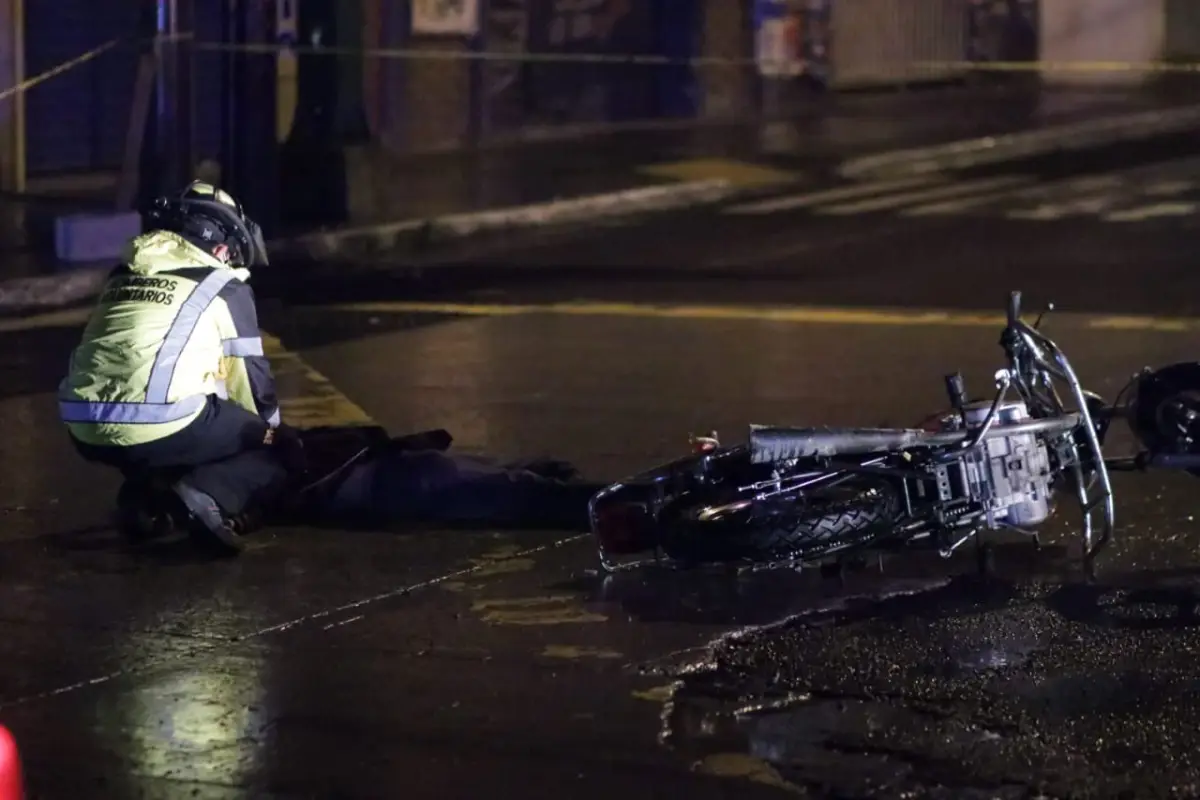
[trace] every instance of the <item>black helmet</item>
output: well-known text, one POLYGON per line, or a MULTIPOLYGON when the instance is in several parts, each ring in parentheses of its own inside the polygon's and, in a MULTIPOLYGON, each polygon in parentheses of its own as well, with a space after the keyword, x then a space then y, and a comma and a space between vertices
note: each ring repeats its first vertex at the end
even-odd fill
POLYGON ((146 215, 148 227, 177 233, 213 251, 221 244, 228 248, 229 262, 236 266, 262 266, 268 264, 265 245, 259 226, 246 217, 240 204, 228 193, 208 183, 193 180, 179 195, 157 198, 146 215))

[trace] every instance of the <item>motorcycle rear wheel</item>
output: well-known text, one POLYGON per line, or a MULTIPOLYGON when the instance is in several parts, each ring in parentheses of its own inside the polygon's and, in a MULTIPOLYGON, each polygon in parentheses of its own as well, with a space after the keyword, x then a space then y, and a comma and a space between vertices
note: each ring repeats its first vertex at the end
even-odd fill
POLYGON ((864 546, 890 533, 899 521, 900 511, 899 495, 894 485, 882 478, 863 476, 808 494, 786 505, 753 502, 737 513, 714 520, 702 520, 694 517, 679 521, 666 532, 662 546, 667 555, 677 560, 689 562, 739 561, 768 562, 820 557, 834 552, 864 546))

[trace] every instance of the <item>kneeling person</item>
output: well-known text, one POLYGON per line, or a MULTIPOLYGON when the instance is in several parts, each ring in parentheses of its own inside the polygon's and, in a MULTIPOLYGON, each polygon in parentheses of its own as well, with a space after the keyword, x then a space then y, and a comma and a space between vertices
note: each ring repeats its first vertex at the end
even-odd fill
POLYGON ((244 532, 245 522, 256 508, 282 489, 288 474, 272 443, 283 434, 271 370, 263 350, 248 267, 267 264, 261 231, 226 192, 196 181, 177 196, 158 199, 147 216, 150 230, 132 240, 123 264, 111 273, 59 389, 60 416, 84 459, 118 468, 127 477, 118 506, 141 502, 137 488, 150 486, 152 476, 172 475, 171 490, 197 524, 226 540, 244 532))

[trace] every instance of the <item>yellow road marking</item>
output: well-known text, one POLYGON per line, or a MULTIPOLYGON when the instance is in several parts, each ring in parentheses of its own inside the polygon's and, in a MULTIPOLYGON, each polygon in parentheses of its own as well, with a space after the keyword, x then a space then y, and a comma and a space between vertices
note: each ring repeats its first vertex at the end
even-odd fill
POLYGON ((638 169, 640 173, 653 177, 678 181, 723 180, 735 186, 741 187, 764 186, 795 181, 801 177, 800 173, 748 162, 726 159, 697 159, 648 165, 638 169))
POLYGON ((535 565, 534 558, 517 556, 523 549, 513 544, 505 544, 489 552, 483 553, 479 557, 470 559, 473 567, 469 577, 473 579, 523 572, 532 570, 535 565))
POLYGON ((801 788, 785 780, 775 768, 762 759, 743 753, 728 752, 709 755, 694 765, 693 769, 699 773, 726 778, 737 778, 783 790, 788 793, 807 795, 801 788))
POLYGON ((546 645, 542 652, 542 657, 572 660, 589 659, 611 660, 621 658, 623 654, 614 650, 595 647, 564 645, 546 645))
MULTIPOLYGON (((677 319, 766 321, 796 324, 963 327, 999 327, 1005 323, 1002 315, 983 312, 941 310, 800 306, 777 306, 592 302, 574 302, 522 304, 383 301, 308 307, 314 309, 373 314, 401 313, 476 316, 564 315, 569 316, 616 316, 677 319)), ((1144 315, 1086 314, 1071 312, 1054 312, 1052 319, 1088 329, 1167 332, 1182 333, 1200 330, 1200 318, 1144 315)), ((16 319, 0 320, 0 333, 77 325, 86 321, 88 310, 72 310, 16 319)), ((328 380, 293 353, 284 349, 276 337, 263 336, 274 364, 279 358, 317 385, 324 398, 333 389, 328 380)), ((370 424, 370 417, 360 408, 343 396, 332 413, 339 418, 353 420, 353 424, 370 424)), ((313 416, 314 400, 303 416, 313 416)), ((332 401, 325 398, 322 403, 329 405, 332 401)))
POLYGON ((1087 322, 1087 327, 1099 330, 1156 331, 1159 332, 1188 332, 1200 329, 1200 320, 1183 318, 1109 315, 1091 317, 1087 322))
POLYGON ((494 624, 532 626, 591 623, 608 621, 606 616, 588 611, 581 607, 577 598, 570 595, 483 600, 472 605, 472 610, 481 614, 482 621, 494 624))
MULTIPOLYGON (((530 304, 506 304, 396 301, 351 303, 332 306, 333 310, 367 314, 412 313, 470 316, 512 316, 535 315, 596 316, 708 320, 737 320, 799 324, 960 327, 1002 327, 1005 323, 1004 315, 969 311, 800 306, 717 305, 694 304, 674 305, 640 303, 594 302, 573 302, 530 304)), ((1200 318, 1085 314, 1069 312, 1053 312, 1051 319, 1090 329, 1183 332, 1200 330, 1200 318)))
POLYGON ((631 696, 636 699, 657 703, 664 703, 672 699, 679 683, 672 683, 631 692, 631 696))
POLYGON ((298 354, 285 348, 277 337, 263 333, 264 351, 270 360, 275 376, 282 417, 288 424, 298 428, 333 426, 375 425, 373 418, 335 387, 329 379, 313 368, 298 354))

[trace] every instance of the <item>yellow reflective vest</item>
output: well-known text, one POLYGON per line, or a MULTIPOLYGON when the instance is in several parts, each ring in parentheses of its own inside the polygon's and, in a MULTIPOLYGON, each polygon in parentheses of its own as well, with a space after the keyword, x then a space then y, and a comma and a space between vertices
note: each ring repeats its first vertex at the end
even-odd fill
POLYGON ((78 346, 71 355, 69 372, 59 387, 60 416, 76 439, 87 444, 125 446, 155 441, 185 428, 203 409, 210 395, 225 396, 277 425, 279 416, 272 386, 258 392, 244 362, 250 358, 265 364, 246 270, 228 266, 177 234, 156 230, 133 239, 123 267, 110 276, 78 346))

